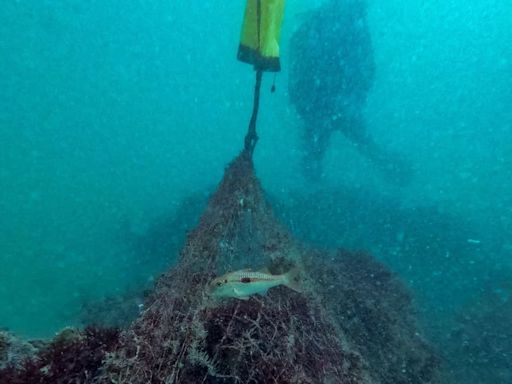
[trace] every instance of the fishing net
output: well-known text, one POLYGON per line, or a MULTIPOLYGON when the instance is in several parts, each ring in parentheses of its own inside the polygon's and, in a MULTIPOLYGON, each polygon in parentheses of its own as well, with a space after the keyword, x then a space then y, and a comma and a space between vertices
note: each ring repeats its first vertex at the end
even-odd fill
POLYGON ((109 383, 363 383, 435 383, 438 362, 415 328, 408 295, 394 276, 386 269, 368 256, 340 251, 334 252, 314 250, 300 244, 274 217, 255 174, 250 153, 244 151, 227 167, 223 179, 212 197, 197 226, 190 234, 181 252, 178 264, 160 278, 141 315, 121 336, 116 350, 107 354, 101 376, 94 380, 109 383), (245 268, 259 269, 267 267, 274 274, 284 273, 293 267, 300 269, 302 286, 300 293, 283 286, 270 289, 266 295, 256 295, 245 301, 234 299, 214 300, 208 295, 211 279, 227 272, 245 268))

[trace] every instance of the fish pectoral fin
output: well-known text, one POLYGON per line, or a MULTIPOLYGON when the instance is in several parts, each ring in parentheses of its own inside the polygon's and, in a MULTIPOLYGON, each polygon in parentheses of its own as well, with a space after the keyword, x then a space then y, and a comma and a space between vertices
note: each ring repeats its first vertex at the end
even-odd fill
POLYGON ((248 300, 248 296, 243 293, 243 292, 236 288, 233 288, 233 292, 234 292, 237 298, 242 298, 240 299, 247 298, 248 300))
POLYGON ((235 288, 233 290, 236 296, 234 296, 238 299, 246 301, 249 300, 249 296, 243 294, 239 289, 235 288))

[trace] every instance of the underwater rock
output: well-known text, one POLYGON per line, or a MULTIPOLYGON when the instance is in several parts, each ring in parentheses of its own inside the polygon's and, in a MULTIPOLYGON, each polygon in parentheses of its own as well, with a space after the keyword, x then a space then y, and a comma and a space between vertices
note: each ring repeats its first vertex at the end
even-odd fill
POLYGON ((250 157, 243 152, 227 169, 221 183, 209 202, 197 226, 189 235, 180 255, 178 263, 158 280, 154 290, 147 298, 143 311, 130 327, 120 333, 97 330, 69 338, 58 338, 20 369, 9 368, 0 373, 0 384, 7 376, 14 383, 106 383, 131 384, 204 383, 357 384, 438 383, 438 359, 418 333, 407 292, 398 279, 382 265, 366 255, 341 251, 322 251, 311 249, 297 242, 275 218, 256 177, 250 157), (295 267, 301 271, 302 293, 281 286, 270 289, 266 295, 255 295, 246 300, 229 299, 216 301, 209 295, 211 279, 227 272, 247 268, 257 270, 266 267, 274 274, 282 274, 295 267), (29 376, 32 381, 22 381, 29 376))
POLYGON ((6 331, 0 331, 0 370, 1 370, 8 366, 19 367, 21 362, 32 357, 37 352, 38 346, 38 342, 28 342, 14 336, 6 331))
MULTIPOLYGON (((40 343, 37 347, 33 345, 29 353, 18 354, 16 358, 6 362, 4 366, 0 366, 0 384, 46 384, 93 383, 97 377, 107 353, 111 352, 118 343, 119 331, 115 329, 88 327, 83 331, 67 328, 58 334, 50 343, 40 343)), ((20 353, 16 350, 11 353, 20 353)))
POLYGON ((0 362, 7 362, 8 356, 8 351, 10 344, 8 340, 7 335, 3 332, 1 333, 0 334, 0 362))
POLYGON ((417 334, 410 308, 410 300, 403 287, 383 266, 362 255, 313 251, 299 245, 275 219, 265 199, 249 158, 243 154, 229 166, 217 191, 212 197, 197 227, 191 232, 181 253, 178 265, 160 279, 142 314, 122 336, 120 348, 110 355, 103 374, 103 382, 160 383, 435 383, 439 361, 417 334), (229 271, 250 267, 256 269, 268 266, 273 273, 284 273, 293 265, 302 269, 304 293, 298 293, 283 287, 273 288, 265 296, 253 296, 247 302, 234 299, 214 303, 208 295, 208 284, 215 277, 229 271))
POLYGON ((413 310, 411 297, 401 281, 382 264, 366 254, 341 250, 336 252, 314 252, 305 259, 305 264, 315 285, 315 291, 339 328, 343 336, 364 359, 369 371, 376 383, 436 383, 440 361, 433 350, 419 332, 413 310))
POLYGON ((466 383, 495 384, 507 384, 512 382, 511 362, 512 352, 512 331, 511 327, 512 319, 512 283, 510 279, 512 270, 503 267, 503 269, 489 276, 489 281, 481 289, 481 293, 468 302, 457 314, 455 323, 447 339, 441 342, 445 345, 444 356, 449 364, 451 375, 455 382, 466 383))

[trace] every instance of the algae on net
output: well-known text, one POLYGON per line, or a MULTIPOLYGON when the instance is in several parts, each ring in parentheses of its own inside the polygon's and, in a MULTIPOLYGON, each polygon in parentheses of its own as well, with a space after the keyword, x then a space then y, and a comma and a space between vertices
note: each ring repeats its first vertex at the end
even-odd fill
POLYGON ((160 278, 142 314, 123 335, 117 352, 109 356, 103 375, 104 382, 131 383, 424 383, 435 382, 437 374, 437 359, 417 333, 410 312, 409 297, 400 284, 383 266, 362 255, 314 251, 298 243, 274 217, 255 174, 251 156, 243 151, 227 168, 223 179, 204 212, 197 227, 191 232, 181 252, 178 265, 160 278), (208 284, 217 275, 247 267, 256 268, 266 266, 274 273, 282 273, 294 266, 302 269, 304 293, 298 293, 283 287, 273 288, 266 296, 253 296, 247 301, 229 300, 217 303, 208 296, 208 284), (372 271, 365 276, 365 268, 372 271))
POLYGON ((7 378, 10 383, 141 383, 167 384, 172 383, 282 383, 354 384, 365 383, 438 383, 438 359, 418 333, 411 310, 410 297, 398 279, 383 266, 367 255, 342 251, 319 251, 299 244, 275 218, 254 172, 251 156, 245 151, 229 165, 217 190, 211 198, 197 226, 190 234, 181 252, 178 264, 161 277, 147 300, 144 312, 118 337, 114 330, 82 334, 70 344, 56 340, 22 365, 0 371, 0 384, 7 378), (208 294, 208 286, 213 278, 226 272, 247 267, 256 269, 264 265, 274 274, 286 272, 293 267, 301 269, 303 293, 299 293, 282 286, 271 289, 266 296, 252 296, 247 302, 233 299, 215 303, 208 294))

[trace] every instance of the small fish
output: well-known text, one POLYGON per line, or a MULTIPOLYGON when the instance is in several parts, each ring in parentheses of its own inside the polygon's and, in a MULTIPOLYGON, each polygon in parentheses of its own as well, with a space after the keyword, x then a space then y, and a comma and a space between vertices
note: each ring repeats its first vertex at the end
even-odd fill
POLYGON ((295 267, 287 273, 279 275, 273 275, 265 271, 252 271, 247 269, 228 273, 222 276, 215 278, 210 284, 212 295, 217 298, 235 298, 243 300, 248 300, 251 295, 258 294, 264 295, 268 289, 278 286, 284 285, 300 293, 300 283, 299 270, 295 267))

